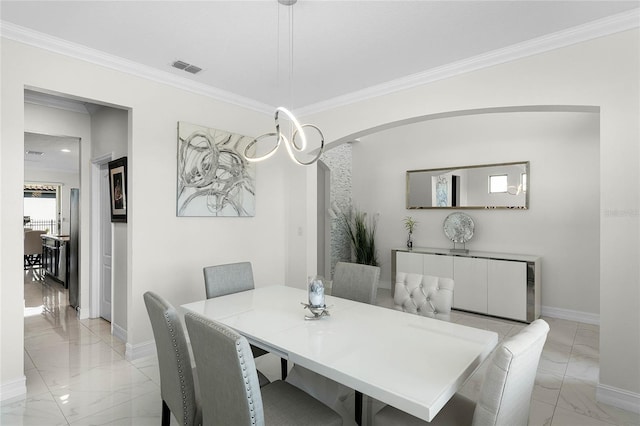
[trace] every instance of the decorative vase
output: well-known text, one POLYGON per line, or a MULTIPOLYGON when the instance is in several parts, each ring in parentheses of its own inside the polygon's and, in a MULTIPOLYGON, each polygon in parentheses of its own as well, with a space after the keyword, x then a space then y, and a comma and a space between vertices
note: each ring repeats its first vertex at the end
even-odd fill
POLYGON ((325 306, 324 281, 324 277, 315 275, 317 276, 310 276, 309 279, 308 290, 309 300, 309 304, 311 308, 324 308, 325 306))
POLYGON ((412 233, 410 232, 409 231, 407 242, 407 247, 410 249, 412 249, 413 245, 412 237, 412 233))

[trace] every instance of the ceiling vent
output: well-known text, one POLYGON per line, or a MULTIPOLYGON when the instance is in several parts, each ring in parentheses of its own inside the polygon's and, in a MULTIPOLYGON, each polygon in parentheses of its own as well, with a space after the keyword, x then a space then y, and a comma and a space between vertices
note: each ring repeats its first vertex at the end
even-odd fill
POLYGON ((192 74, 196 74, 203 70, 202 69, 202 68, 196 66, 185 62, 183 61, 178 60, 174 62, 173 61, 172 66, 175 68, 183 70, 192 74))
POLYGON ((28 155, 36 156, 40 156, 44 155, 44 152, 39 151, 27 150, 26 153, 28 155))

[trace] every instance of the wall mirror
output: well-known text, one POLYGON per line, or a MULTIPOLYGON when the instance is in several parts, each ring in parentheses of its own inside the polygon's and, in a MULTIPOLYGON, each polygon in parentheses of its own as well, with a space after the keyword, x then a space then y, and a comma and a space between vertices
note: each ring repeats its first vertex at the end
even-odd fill
POLYGON ((528 209, 530 189, 529 162, 506 163, 466 166, 436 169, 410 170, 406 172, 406 209, 433 209, 437 208, 462 209, 528 209))

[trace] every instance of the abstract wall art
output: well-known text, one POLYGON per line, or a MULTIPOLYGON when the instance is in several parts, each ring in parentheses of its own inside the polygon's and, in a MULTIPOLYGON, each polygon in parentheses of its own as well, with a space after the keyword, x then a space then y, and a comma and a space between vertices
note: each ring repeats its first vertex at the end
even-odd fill
POLYGON ((217 129, 182 122, 178 122, 177 188, 177 216, 255 216, 255 164, 246 161, 242 153, 253 138, 217 129))

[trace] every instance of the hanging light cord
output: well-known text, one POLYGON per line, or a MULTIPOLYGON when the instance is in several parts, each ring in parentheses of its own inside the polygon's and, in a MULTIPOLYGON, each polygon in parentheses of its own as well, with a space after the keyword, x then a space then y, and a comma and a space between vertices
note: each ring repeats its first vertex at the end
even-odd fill
MULTIPOLYGON (((266 133, 255 138, 246 146, 243 154, 246 160, 250 162, 257 162, 265 160, 273 156, 279 147, 283 142, 291 159, 297 164, 302 165, 310 165, 318 161, 324 150, 324 136, 321 130, 316 126, 312 124, 300 124, 293 114, 286 107, 277 107, 274 117, 276 132, 266 133), (297 158, 295 152, 300 153, 306 150, 307 146, 307 140, 304 128, 310 128, 315 130, 319 134, 320 140, 320 146, 315 157, 308 161, 301 161, 297 158), (258 157, 249 155, 249 151, 261 140, 271 137, 276 137, 276 144, 270 151, 263 155, 258 157), (279 116, 280 113, 285 114, 289 119, 292 126, 292 130, 291 141, 284 135, 280 127, 279 116), (297 139, 298 135, 300 140, 299 145, 297 139)), ((293 93, 293 50, 294 46, 293 41, 293 13, 292 6, 289 5, 289 68, 289 101, 292 105, 293 93)), ((278 53, 277 67, 279 76, 280 61, 278 53)), ((278 51, 280 43, 280 31, 278 31, 278 51)), ((280 15, 278 12, 278 28, 280 28, 280 15)))

